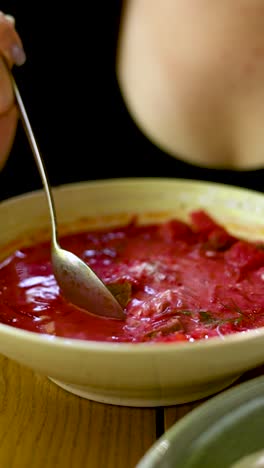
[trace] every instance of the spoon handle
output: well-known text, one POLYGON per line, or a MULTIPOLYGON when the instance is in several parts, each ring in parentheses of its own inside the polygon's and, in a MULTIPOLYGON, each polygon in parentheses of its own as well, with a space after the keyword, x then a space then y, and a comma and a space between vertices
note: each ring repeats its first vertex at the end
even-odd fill
POLYGON ((20 117, 26 134, 33 153, 34 158, 36 163, 42 180, 46 195, 48 203, 51 221, 53 242, 56 246, 58 244, 57 239, 57 224, 55 206, 50 184, 48 178, 44 163, 40 154, 36 140, 23 103, 18 87, 14 78, 12 74, 10 73, 11 78, 13 86, 15 96, 20 113, 20 117))

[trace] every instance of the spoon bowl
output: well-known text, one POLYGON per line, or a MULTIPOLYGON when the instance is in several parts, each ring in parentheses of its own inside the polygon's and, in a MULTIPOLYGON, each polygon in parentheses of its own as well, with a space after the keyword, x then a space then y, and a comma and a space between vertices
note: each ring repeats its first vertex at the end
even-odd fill
POLYGON ((53 272, 58 284, 63 292, 64 297, 70 302, 81 308, 91 311, 93 314, 115 318, 123 319, 124 313, 117 301, 101 280, 97 276, 80 258, 71 252, 63 249, 57 244, 53 243, 52 248, 52 260, 53 272))
POLYGON ((34 156, 43 184, 48 203, 51 223, 51 255, 53 271, 56 280, 64 297, 70 302, 88 312, 97 315, 119 319, 124 318, 124 313, 122 307, 114 296, 106 286, 89 266, 73 253, 61 248, 58 241, 56 211, 51 189, 43 162, 28 118, 18 87, 12 74, 10 74, 21 120, 34 156))

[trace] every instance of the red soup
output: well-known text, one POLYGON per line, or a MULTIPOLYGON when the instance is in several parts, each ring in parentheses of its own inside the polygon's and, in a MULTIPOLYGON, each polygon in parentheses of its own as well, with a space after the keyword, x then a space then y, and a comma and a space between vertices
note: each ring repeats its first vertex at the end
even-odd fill
POLYGON ((79 256, 92 267, 99 277, 111 288, 122 293, 126 316, 125 321, 95 317, 66 302, 61 295, 52 272, 49 243, 40 243, 16 251, 0 264, 0 322, 22 329, 69 338, 114 342, 176 342, 193 341, 245 331, 264 326, 264 245, 237 239, 229 234, 203 211, 191 213, 191 225, 176 220, 144 226, 137 224, 136 220, 125 226, 97 231, 75 233, 61 238, 61 245, 79 256))

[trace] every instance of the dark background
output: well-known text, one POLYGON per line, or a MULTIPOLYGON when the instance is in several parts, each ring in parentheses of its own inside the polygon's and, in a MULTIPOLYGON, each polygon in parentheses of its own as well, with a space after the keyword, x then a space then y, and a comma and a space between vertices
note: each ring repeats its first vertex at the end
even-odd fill
MULTIPOLYGON (((67 8, 55 2, 33 2, 29 4, 20 0, 1 2, 1 11, 15 16, 17 29, 23 41, 27 57, 26 63, 21 67, 14 67, 14 73, 52 184, 56 185, 83 180, 134 176, 175 177, 215 181, 247 187, 262 191, 264 186, 263 179, 264 171, 246 171, 239 173, 232 171, 205 170, 179 161, 163 152, 149 141, 135 124, 128 113, 119 90, 115 73, 115 59, 121 2, 117 0, 109 2, 89 2, 83 11, 84 4, 76 2, 67 8)), ((0 199, 43 187, 30 149, 20 123, 9 160, 0 175, 0 199)))

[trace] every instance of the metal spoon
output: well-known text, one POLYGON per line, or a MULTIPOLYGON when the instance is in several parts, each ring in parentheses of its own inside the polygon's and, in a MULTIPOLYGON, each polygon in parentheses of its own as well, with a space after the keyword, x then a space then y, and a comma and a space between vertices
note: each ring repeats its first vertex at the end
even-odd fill
POLYGON ((42 180, 49 208, 51 224, 51 253, 53 272, 56 280, 60 287, 62 294, 68 301, 92 314, 120 319, 124 318, 124 313, 122 307, 100 279, 97 276, 90 267, 77 256, 71 252, 61 248, 58 241, 57 226, 55 207, 51 189, 42 159, 24 106, 21 96, 14 78, 12 74, 10 74, 18 107, 20 112, 20 117, 29 142, 42 180))

